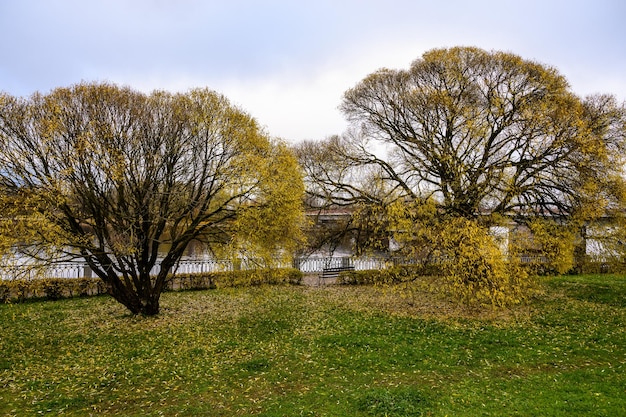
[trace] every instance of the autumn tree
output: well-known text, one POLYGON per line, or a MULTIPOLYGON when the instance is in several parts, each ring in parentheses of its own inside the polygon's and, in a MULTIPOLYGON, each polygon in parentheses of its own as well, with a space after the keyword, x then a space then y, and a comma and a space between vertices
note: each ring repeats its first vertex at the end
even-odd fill
POLYGON ((206 89, 193 90, 185 94, 161 92, 146 94, 109 84, 81 84, 68 88, 59 88, 46 95, 37 94, 25 99, 0 94, 0 187, 2 220, 0 242, 5 250, 47 262, 53 259, 79 257, 105 282, 111 295, 135 314, 153 315, 159 313, 159 300, 167 280, 191 242, 202 243, 207 250, 222 254, 237 252, 271 265, 294 250, 300 231, 303 186, 297 162, 285 144, 269 139, 250 116, 230 104, 226 98, 206 89))
POLYGON ((582 100, 570 91, 567 81, 553 68, 503 52, 489 52, 476 48, 458 47, 432 50, 415 60, 408 70, 380 70, 368 76, 345 94, 341 109, 359 132, 358 139, 380 142, 388 152, 386 159, 364 146, 351 146, 359 151, 349 156, 353 164, 360 160, 361 166, 379 166, 385 181, 389 181, 407 197, 413 199, 433 196, 445 213, 467 218, 478 218, 494 214, 501 215, 569 217, 582 212, 581 196, 586 195, 585 201, 593 201, 601 192, 605 198, 610 188, 599 183, 606 178, 618 181, 624 140, 624 110, 609 95, 582 100))
MULTIPOLYGON (((421 260, 439 262, 448 284, 461 298, 501 305, 517 302, 526 283, 515 280, 524 276, 513 262, 503 267, 502 253, 492 251, 496 246, 488 228, 511 219, 534 228, 537 233, 535 243, 547 248, 550 265, 560 272, 573 265, 573 251, 585 252, 579 244, 589 222, 609 212, 620 213, 624 207, 623 159, 626 133, 625 108, 609 95, 597 95, 582 99, 571 91, 566 80, 556 69, 503 52, 491 52, 469 47, 430 50, 405 70, 382 69, 368 76, 345 93, 341 108, 352 127, 345 136, 329 138, 319 143, 322 153, 311 153, 305 166, 307 192, 330 204, 360 206, 367 204, 388 208, 384 214, 369 217, 398 242, 402 253, 421 260), (556 246, 558 236, 578 240, 556 246)), ((525 249, 517 246, 508 250, 521 251, 525 249)))
POLYGON ((626 118, 624 108, 611 95, 596 95, 582 99, 571 92, 566 80, 556 69, 503 52, 487 52, 479 48, 458 48, 429 50, 406 70, 382 69, 368 76, 346 92, 341 108, 353 126, 347 135, 322 140, 319 147, 328 150, 316 159, 326 161, 325 165, 309 163, 306 173, 308 191, 336 204, 350 204, 378 200, 387 205, 394 201, 435 201, 441 215, 474 219, 487 225, 512 216, 519 222, 527 222, 538 216, 582 229, 587 222, 611 210, 618 212, 624 201, 624 178, 622 174, 626 118))

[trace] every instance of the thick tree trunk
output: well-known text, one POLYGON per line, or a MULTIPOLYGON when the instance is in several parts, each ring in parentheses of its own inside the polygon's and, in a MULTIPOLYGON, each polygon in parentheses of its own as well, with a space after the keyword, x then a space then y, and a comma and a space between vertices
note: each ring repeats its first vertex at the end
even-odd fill
POLYGON ((160 312, 160 294, 159 294, 155 296, 154 296, 147 300, 146 301, 140 314, 147 316, 151 316, 156 315, 160 312))
POLYGON ((140 270, 139 277, 135 280, 128 276, 126 278, 118 276, 118 274, 111 265, 111 261, 102 256, 98 260, 85 254, 85 258, 92 270, 104 281, 107 286, 107 293, 129 310, 131 314, 149 316, 157 315, 160 311, 160 296, 166 286, 167 278, 174 262, 174 256, 167 257, 161 265, 160 273, 155 277, 150 276, 149 272, 155 264, 150 264, 140 270), (108 267, 103 267, 102 264, 109 265, 108 267))
POLYGON ((137 315, 153 316, 159 313, 160 309, 160 295, 161 291, 158 291, 148 282, 140 288, 128 287, 118 276, 107 276, 104 280, 107 285, 108 293, 117 301, 126 307, 132 314, 137 315))
POLYGON ((124 305, 131 313, 136 315, 138 314, 146 316, 150 316, 157 315, 160 310, 160 294, 141 294, 137 293, 132 289, 124 288, 122 289, 112 290, 113 287, 109 287, 109 294, 117 301, 124 305))

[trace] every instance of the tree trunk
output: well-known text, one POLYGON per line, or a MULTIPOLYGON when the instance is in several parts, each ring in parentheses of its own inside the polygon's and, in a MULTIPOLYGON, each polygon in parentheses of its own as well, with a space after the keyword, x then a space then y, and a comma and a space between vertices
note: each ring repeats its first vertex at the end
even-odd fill
POLYGON ((147 299, 140 314, 144 315, 145 316, 153 316, 158 314, 160 310, 160 305, 159 301, 160 297, 160 294, 154 296, 147 299))
POLYGON ((160 291, 155 290, 150 283, 144 288, 140 288, 136 289, 127 287, 122 280, 117 277, 108 277, 106 281, 108 288, 108 293, 117 301, 122 304, 134 315, 140 314, 146 316, 158 315, 160 308, 160 291))
POLYGON ((153 316, 158 314, 160 310, 160 295, 156 295, 152 294, 143 296, 136 294, 131 290, 125 289, 121 295, 119 291, 115 292, 111 291, 108 293, 117 301, 124 305, 132 314, 136 315, 138 314, 146 316, 153 316))

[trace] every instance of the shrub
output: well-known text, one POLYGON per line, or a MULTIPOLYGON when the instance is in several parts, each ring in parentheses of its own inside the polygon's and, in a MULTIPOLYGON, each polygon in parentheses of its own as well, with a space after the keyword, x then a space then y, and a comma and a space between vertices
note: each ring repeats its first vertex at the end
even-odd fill
POLYGON ((488 230, 474 221, 462 218, 452 218, 441 229, 441 252, 445 260, 441 264, 442 274, 444 281, 442 290, 461 300, 466 304, 488 304, 501 307, 520 303, 530 295, 529 291, 532 282, 527 271, 521 267, 516 256, 510 256, 508 261, 493 237, 489 235, 488 230))
POLYGON ((343 271, 339 274, 337 283, 347 285, 387 285, 396 284, 413 281, 420 277, 431 276, 439 273, 439 269, 429 265, 401 265, 390 268, 379 270, 343 271))
POLYGON ((10 281, 0 281, 0 303, 4 303, 10 300, 11 292, 10 281))
POLYGON ((253 286, 265 284, 292 284, 296 285, 300 284, 303 276, 302 272, 296 269, 290 268, 283 268, 279 269, 261 269, 234 271, 215 273, 213 281, 216 287, 232 287, 253 286))
POLYGON ((70 296, 71 292, 70 287, 74 285, 74 280, 68 281, 64 279, 45 278, 47 279, 39 279, 31 281, 33 291, 36 297, 42 297, 51 300, 57 300, 66 296, 70 296))
POLYGON ((205 289, 220 287, 233 287, 252 286, 266 284, 300 284, 303 276, 303 273, 297 269, 289 268, 282 269, 267 269, 245 270, 231 271, 176 275, 170 277, 168 288, 171 290, 182 290, 205 289))
MULTIPOLYGON (((171 276, 168 281, 168 290, 186 290, 209 289, 219 287, 237 287, 267 284, 300 284, 303 276, 302 272, 296 269, 286 268, 284 269, 266 269, 175 275, 171 276)), ((0 302, 8 302, 13 301, 20 302, 33 297, 54 300, 67 297, 98 295, 106 293, 106 286, 100 279, 90 278, 48 278, 44 279, 0 281, 0 302)))
POLYGON ((21 279, 0 281, 0 302, 21 302, 30 298, 42 298, 52 300, 68 297, 97 295, 105 293, 106 289, 103 282, 99 279, 87 278, 46 278, 29 280, 21 279))
POLYGON ((487 226, 480 224, 478 220, 444 215, 437 212, 432 203, 427 201, 398 205, 389 210, 389 215, 393 220, 392 224, 395 230, 394 239, 399 247, 399 254, 420 261, 423 266, 412 273, 438 277, 439 291, 458 299, 466 304, 486 304, 494 306, 505 306, 519 303, 528 297, 532 282, 529 272, 526 268, 522 268, 516 254, 503 252, 496 238, 490 234, 487 226))
POLYGON ((33 281, 27 280, 12 280, 11 283, 11 299, 16 301, 21 302, 27 299, 35 296, 35 291, 33 287, 33 281))
POLYGON ((106 292, 106 290, 104 282, 98 279, 95 280, 91 278, 80 278, 73 281, 73 285, 71 289, 72 293, 71 292, 70 296, 83 296, 96 295, 101 294, 106 292))
POLYGON ((196 274, 186 274, 172 275, 168 278, 167 285, 167 290, 190 290, 209 289, 216 288, 213 279, 214 273, 198 273, 196 274))
POLYGON ((532 239, 540 248, 540 252, 541 256, 545 261, 542 266, 547 274, 563 274, 571 270, 575 265, 575 260, 576 236, 572 229, 554 222, 540 219, 535 219, 529 225, 532 235, 532 239))

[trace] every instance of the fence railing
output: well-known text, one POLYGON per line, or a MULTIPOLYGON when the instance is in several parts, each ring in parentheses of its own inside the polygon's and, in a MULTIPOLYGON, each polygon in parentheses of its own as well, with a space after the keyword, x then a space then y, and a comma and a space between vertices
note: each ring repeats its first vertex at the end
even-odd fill
POLYGON ((26 264, 8 265, 0 265, 0 279, 23 279, 48 278, 92 278, 94 275, 91 269, 86 263, 78 262, 65 262, 63 263, 56 263, 43 267, 32 267, 26 264))
MULTIPOLYGON (((25 264, 0 265, 0 279, 14 279, 19 278, 23 279, 46 278, 95 278, 96 276, 92 270, 85 262, 76 261, 70 262, 56 263, 42 267, 38 267, 32 268, 25 264)), ((227 260, 203 259, 181 260, 174 272, 177 274, 188 274, 227 271, 231 271, 235 268, 232 262, 227 260)), ((160 270, 160 266, 158 263, 151 271, 152 274, 157 274, 160 270)))
POLYGON ((319 273, 324 271, 324 269, 348 267, 352 267, 356 270, 361 270, 384 269, 395 263, 392 260, 384 257, 355 257, 343 256, 341 257, 320 257, 298 258, 294 259, 293 263, 293 267, 305 273, 319 273))
MULTIPOLYGON (((414 259, 379 257, 373 256, 367 257, 334 256, 330 257, 318 257, 296 258, 292 261, 292 266, 306 274, 321 273, 326 269, 333 268, 350 267, 356 270, 376 270, 385 269, 397 264, 413 264, 421 262, 414 259)), ((36 271, 30 271, 22 265, 0 266, 0 277, 4 279, 25 278, 91 278, 96 276, 86 263, 77 261, 54 264, 36 271)), ((177 267, 173 272, 177 274, 188 274, 230 271, 237 269, 249 269, 253 268, 254 263, 238 262, 234 263, 229 260, 220 260, 208 258, 186 259, 180 261, 177 267)), ((538 263, 547 262, 545 258, 538 256, 522 256, 519 260, 523 263, 538 263)), ((156 275, 159 271, 160 265, 157 264, 151 272, 156 275)))

